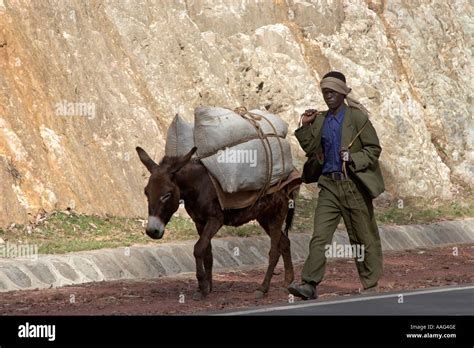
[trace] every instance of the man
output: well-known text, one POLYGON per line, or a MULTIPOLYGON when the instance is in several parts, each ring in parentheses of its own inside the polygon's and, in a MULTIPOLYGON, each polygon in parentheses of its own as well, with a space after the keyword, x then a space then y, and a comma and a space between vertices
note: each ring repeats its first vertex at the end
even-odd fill
MULTIPOLYGON (((312 181, 317 181, 320 189, 314 220, 314 231, 309 247, 309 254, 304 265, 301 284, 292 283, 288 289, 291 294, 306 299, 317 298, 316 286, 323 280, 326 261, 325 251, 332 242, 333 235, 342 216, 352 245, 359 245, 365 254, 356 260, 356 267, 365 292, 374 292, 377 288, 377 283, 382 273, 382 252, 378 228, 375 220, 372 199, 384 191, 384 184, 378 162, 381 150, 376 132, 368 118, 368 112, 361 104, 348 96, 351 90, 346 84, 345 76, 341 72, 332 71, 325 75, 320 84, 324 98, 329 110, 323 113, 308 109, 302 116, 302 126, 294 132, 307 157, 317 159, 311 162, 313 172, 318 173, 312 181), (345 98, 348 105, 344 103, 345 98)), ((303 173, 303 180, 308 180, 303 173)))

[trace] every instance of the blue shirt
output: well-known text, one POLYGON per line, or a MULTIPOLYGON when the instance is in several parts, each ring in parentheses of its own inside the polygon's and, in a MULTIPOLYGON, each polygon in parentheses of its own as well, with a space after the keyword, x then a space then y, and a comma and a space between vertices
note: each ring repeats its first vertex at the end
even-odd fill
POLYGON ((342 130, 342 125, 346 109, 345 105, 342 105, 335 116, 330 112, 328 112, 323 125, 322 134, 322 143, 324 154, 324 160, 322 172, 324 174, 334 172, 342 172, 342 161, 340 157, 342 130))

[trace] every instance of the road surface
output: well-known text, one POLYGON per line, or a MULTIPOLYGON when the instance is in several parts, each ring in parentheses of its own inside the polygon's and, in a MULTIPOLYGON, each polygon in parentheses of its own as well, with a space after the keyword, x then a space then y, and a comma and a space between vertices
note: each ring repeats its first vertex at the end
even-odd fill
POLYGON ((396 315, 474 315, 474 284, 461 286, 437 288, 425 290, 385 293, 381 294, 352 296, 347 298, 334 300, 314 300, 285 305, 268 306, 236 311, 221 312, 222 315, 316 315, 387 315, 391 316, 396 315))

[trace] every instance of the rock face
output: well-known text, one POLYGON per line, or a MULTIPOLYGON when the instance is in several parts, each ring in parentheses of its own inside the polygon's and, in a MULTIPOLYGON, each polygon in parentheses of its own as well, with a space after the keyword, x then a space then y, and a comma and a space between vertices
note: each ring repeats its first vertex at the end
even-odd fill
POLYGON ((40 212, 70 207, 84 213, 142 216, 147 215, 143 189, 147 174, 133 150, 139 144, 158 159, 163 155, 166 130, 177 111, 190 121, 195 107, 201 104, 265 109, 281 115, 290 125, 290 136, 295 156, 304 156, 291 132, 296 129, 300 114, 307 108, 325 108, 317 83, 330 68, 344 71, 355 94, 372 113, 371 119, 378 132, 383 148, 381 163, 387 184, 387 194, 393 197, 416 196, 452 198, 461 190, 471 190, 474 183, 472 65, 474 10, 470 0, 444 1, 323 0, 311 1, 284 0, 158 1, 40 1, 0 0, 0 226, 32 219, 40 212))

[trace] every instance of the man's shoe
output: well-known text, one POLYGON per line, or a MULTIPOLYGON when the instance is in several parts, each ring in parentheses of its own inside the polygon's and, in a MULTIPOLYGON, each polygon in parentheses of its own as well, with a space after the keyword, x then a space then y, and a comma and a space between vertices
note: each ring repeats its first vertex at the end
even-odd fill
POLYGON ((361 290, 360 289, 360 294, 374 294, 379 292, 379 289, 378 284, 375 284, 375 285, 369 288, 368 288, 361 290))
POLYGON ((301 298, 304 300, 313 299, 317 299, 317 297, 316 286, 304 282, 300 284, 296 284, 295 282, 289 285, 288 289, 289 293, 293 295, 301 298))

